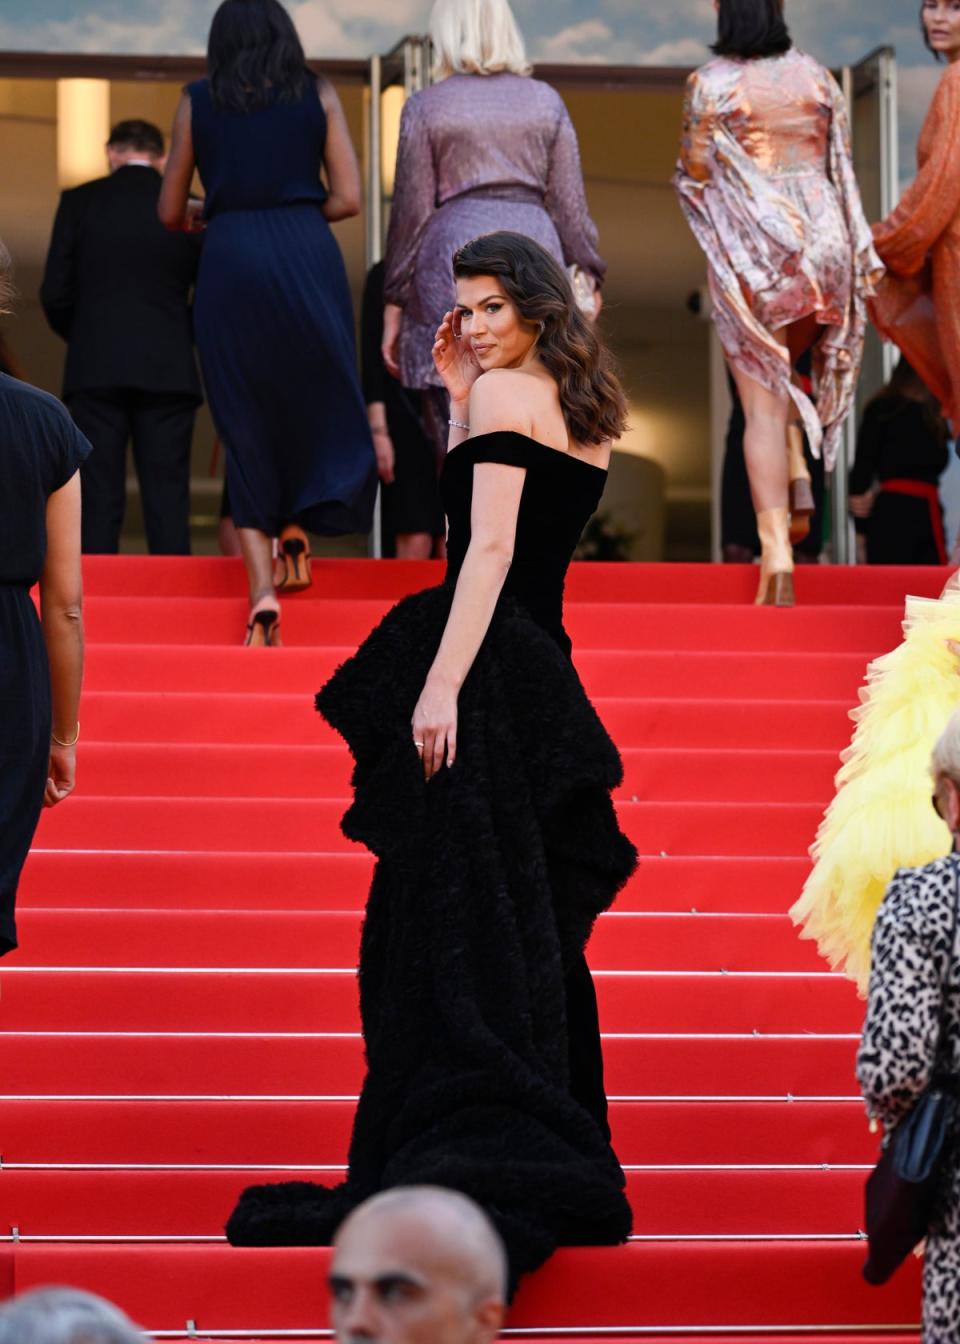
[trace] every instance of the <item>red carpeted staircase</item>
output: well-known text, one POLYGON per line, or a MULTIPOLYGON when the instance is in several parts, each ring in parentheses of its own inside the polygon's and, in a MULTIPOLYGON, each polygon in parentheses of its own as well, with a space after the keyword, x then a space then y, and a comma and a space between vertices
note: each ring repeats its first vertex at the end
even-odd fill
MULTIPOLYGON (((339 834, 351 766, 345 749, 313 712, 312 694, 396 597, 437 580, 429 564, 319 562, 312 591, 285 602, 283 651, 239 648, 246 610, 237 562, 92 558, 86 562, 88 659, 78 793, 42 821, 22 887, 21 950, 0 968, 0 1296, 45 1282, 74 1283, 107 1294, 163 1339, 320 1339, 327 1326, 323 1250, 234 1251, 222 1242, 222 1222, 243 1185, 274 1178, 338 1179, 363 1066, 353 970, 371 859, 339 834)), ((905 592, 938 593, 941 570, 802 570, 797 611, 752 608, 753 572, 716 566, 579 566, 570 579, 568 621, 582 678, 624 754, 626 777, 617 806, 644 858, 616 910, 601 919, 589 952, 599 991, 615 1137, 635 1209, 635 1239, 623 1249, 565 1250, 522 1288, 509 1327, 539 1338, 914 1340, 919 1313, 919 1269, 912 1263, 883 1291, 862 1285, 862 1182, 874 1154, 852 1070, 863 1006, 796 936, 785 912, 798 893, 866 661, 896 643, 905 592)))

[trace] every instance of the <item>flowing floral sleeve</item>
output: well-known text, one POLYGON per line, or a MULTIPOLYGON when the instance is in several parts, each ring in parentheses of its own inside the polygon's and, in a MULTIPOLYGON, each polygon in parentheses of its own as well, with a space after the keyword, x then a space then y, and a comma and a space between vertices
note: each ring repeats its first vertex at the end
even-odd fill
POLYGON ((874 226, 874 239, 881 257, 890 270, 901 276, 913 275, 921 270, 929 252, 960 209, 960 67, 950 67, 941 80, 929 110, 924 138, 931 144, 931 152, 898 205, 885 221, 874 226))
POLYGON ((581 161, 576 134, 565 106, 561 102, 557 129, 550 157, 549 174, 545 196, 545 206, 557 229, 566 262, 578 264, 602 282, 607 267, 597 251, 598 231, 589 211, 584 187, 581 161))
POLYGON ((436 206, 436 173, 426 120, 420 98, 415 95, 405 102, 401 118, 395 177, 395 189, 385 252, 386 269, 385 282, 385 302, 405 306, 412 286, 417 255, 426 225, 436 206))
POLYGON ((858 290, 861 300, 871 293, 883 274, 883 264, 875 249, 873 235, 865 216, 859 187, 854 169, 848 113, 845 97, 834 77, 825 71, 829 85, 831 102, 831 124, 829 150, 830 178, 840 198, 850 238, 853 245, 858 290))
POLYGON ((677 167, 677 180, 686 179, 687 186, 706 185, 712 176, 712 154, 716 109, 707 84, 698 72, 694 72, 687 81, 684 105, 679 159, 677 167))

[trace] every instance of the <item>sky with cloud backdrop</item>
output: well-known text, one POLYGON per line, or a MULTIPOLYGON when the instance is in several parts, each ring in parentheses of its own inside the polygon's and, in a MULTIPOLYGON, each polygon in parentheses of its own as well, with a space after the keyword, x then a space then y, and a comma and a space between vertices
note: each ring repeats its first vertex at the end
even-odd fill
MULTIPOLYGON (((513 0, 534 59, 552 62, 693 65, 703 61, 716 24, 711 0, 513 0)), ((89 52, 179 54, 203 51, 207 26, 218 0, 45 0, 0 0, 0 49, 89 52)), ((787 0, 788 18, 798 44, 833 66, 854 61, 876 46, 888 43, 896 47, 900 64, 902 146, 908 155, 937 77, 936 69, 919 37, 916 0, 787 0)), ((311 57, 361 57, 387 49, 404 33, 423 31, 430 0, 291 0, 289 6, 311 57)))

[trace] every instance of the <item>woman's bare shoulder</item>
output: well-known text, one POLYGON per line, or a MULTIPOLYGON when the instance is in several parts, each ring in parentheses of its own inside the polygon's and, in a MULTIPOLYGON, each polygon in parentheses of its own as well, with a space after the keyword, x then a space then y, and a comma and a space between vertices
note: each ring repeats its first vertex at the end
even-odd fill
POLYGON ((482 426, 482 431, 511 430, 529 434, 535 416, 548 403, 551 391, 556 398, 556 389, 541 377, 520 370, 492 369, 482 374, 473 385, 470 396, 470 412, 471 428, 482 426))
POLYGON ((547 374, 520 370, 489 370, 474 385, 470 406, 471 431, 475 434, 511 430, 533 438, 559 450, 566 451, 572 448, 557 386, 547 374))

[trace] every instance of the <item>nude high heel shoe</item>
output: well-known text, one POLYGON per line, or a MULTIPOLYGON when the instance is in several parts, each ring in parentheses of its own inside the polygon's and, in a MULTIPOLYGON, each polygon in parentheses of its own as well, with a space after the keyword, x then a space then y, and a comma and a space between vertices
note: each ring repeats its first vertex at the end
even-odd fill
POLYGON ((789 535, 789 511, 785 508, 774 508, 760 511, 757 515, 757 525, 762 547, 760 584, 755 601, 757 605, 768 605, 791 607, 795 605, 793 578, 793 558, 789 535))
POLYGON ((815 505, 810 474, 806 462, 803 449, 803 436, 801 428, 795 424, 790 424, 787 429, 787 446, 790 512, 789 540, 795 544, 805 539, 810 531, 810 519, 815 510, 815 505))

